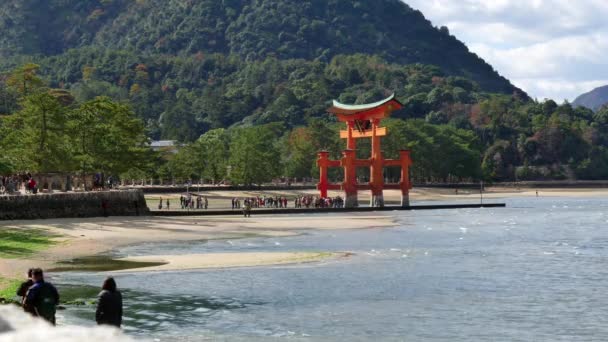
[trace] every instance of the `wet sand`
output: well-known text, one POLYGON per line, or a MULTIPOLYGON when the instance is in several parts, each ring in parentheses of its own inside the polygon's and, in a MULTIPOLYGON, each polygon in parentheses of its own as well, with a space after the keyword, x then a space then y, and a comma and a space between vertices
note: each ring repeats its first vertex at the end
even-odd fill
MULTIPOLYGON (((0 259, 0 277, 19 277, 28 268, 33 267, 52 268, 57 266, 57 262, 104 253, 123 246, 146 243, 238 238, 260 236, 277 237, 298 235, 302 230, 315 229, 350 229, 381 228, 394 226, 394 220, 390 214, 376 213, 369 215, 335 214, 280 216, 255 216, 251 218, 229 217, 181 217, 177 218, 169 217, 74 219, 60 219, 37 221, 21 221, 5 222, 2 227, 17 229, 44 229, 53 234, 59 234, 58 244, 46 250, 25 259, 0 259)), ((225 267, 266 265, 275 263, 300 262, 303 258, 314 259, 314 255, 305 255, 284 253, 276 255, 244 254, 238 257, 227 255, 223 257, 217 255, 192 257, 190 265, 185 258, 166 256, 152 256, 149 258, 171 259, 168 267, 179 269, 209 267, 225 267)))
POLYGON ((118 260, 141 262, 164 262, 165 264, 160 266, 146 267, 116 272, 118 273, 122 272, 155 271, 176 271, 198 269, 221 268, 246 267, 290 264, 316 262, 328 259, 343 257, 347 257, 349 253, 330 253, 308 252, 283 252, 273 253, 270 252, 266 253, 215 253, 205 254, 171 255, 145 256, 124 258, 118 260))

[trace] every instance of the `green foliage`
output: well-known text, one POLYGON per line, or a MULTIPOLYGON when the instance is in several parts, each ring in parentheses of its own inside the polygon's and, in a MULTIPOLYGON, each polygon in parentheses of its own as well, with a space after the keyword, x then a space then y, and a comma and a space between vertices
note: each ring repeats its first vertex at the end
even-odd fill
POLYGON ((242 128, 232 132, 233 136, 230 146, 230 157, 229 161, 230 173, 229 177, 234 183, 248 185, 259 184, 270 181, 275 177, 279 176, 281 167, 280 162, 280 156, 275 151, 275 143, 278 137, 278 131, 276 126, 268 125, 246 128, 242 128))
POLYGON ((25 96, 20 103, 22 109, 14 115, 7 118, 1 127, 3 133, 0 137, 0 143, 4 147, 5 157, 12 161, 13 167, 20 170, 27 170, 44 172, 55 171, 63 171, 69 168, 69 159, 65 158, 70 147, 66 133, 66 113, 68 109, 61 104, 58 99, 48 92, 42 91, 25 96))
POLYGON ((100 97, 84 103, 70 113, 69 130, 74 153, 73 157, 82 172, 104 171, 109 174, 119 174, 125 172, 136 165, 145 163, 146 151, 145 145, 147 140, 142 122, 138 119, 127 105, 116 103, 105 97, 100 97))
POLYGON ((3 152, 0 158, 0 170, 3 174, 26 171, 35 172, 72 172, 78 170, 84 172, 104 172, 117 175, 135 167, 141 167, 146 164, 150 157, 143 123, 135 115, 128 105, 117 103, 106 97, 99 97, 81 104, 74 103, 75 99, 69 92, 61 89, 48 89, 42 86, 44 82, 35 75, 37 67, 29 64, 16 70, 8 76, 8 80, 19 80, 7 83, 16 88, 20 94, 17 111, 11 115, 0 118, 0 148, 3 152))
POLYGON ((226 163, 229 157, 228 149, 229 137, 224 129, 215 129, 207 132, 199 138, 195 144, 194 144, 200 153, 202 160, 201 164, 203 175, 214 183, 223 179, 226 175, 226 163))
POLYGON ((22 97, 26 97, 40 89, 43 85, 43 81, 38 75, 38 73, 40 66, 32 63, 28 63, 23 66, 16 69, 10 74, 6 81, 6 85, 14 90, 19 93, 22 97))
MULTIPOLYGON (((11 18, 0 22, 0 30, 4 33, 0 39, 0 56, 29 55, 58 55, 83 46, 103 47, 113 51, 124 50, 134 51, 141 55, 186 55, 219 53, 237 55, 246 60, 263 60, 267 58, 316 60, 328 62, 337 55, 360 53, 381 56, 391 62, 403 64, 423 63, 437 65, 448 74, 471 77, 485 89, 499 92, 512 93, 515 88, 447 31, 432 26, 420 12, 397 0, 256 0, 234 1, 200 0, 196 1, 166 0, 133 1, 129 0, 51 0, 47 1, 23 0, 4 0, 0 6, 0 18, 11 18)), ((356 72, 351 71, 349 81, 357 81, 356 72)))
POLYGON ((447 125, 432 125, 420 120, 410 120, 406 121, 392 120, 386 123, 390 134, 382 142, 386 158, 399 158, 399 150, 411 149, 413 162, 412 175, 418 181, 442 181, 472 179, 478 179, 480 175, 480 147, 477 138, 472 132, 460 129, 447 125))

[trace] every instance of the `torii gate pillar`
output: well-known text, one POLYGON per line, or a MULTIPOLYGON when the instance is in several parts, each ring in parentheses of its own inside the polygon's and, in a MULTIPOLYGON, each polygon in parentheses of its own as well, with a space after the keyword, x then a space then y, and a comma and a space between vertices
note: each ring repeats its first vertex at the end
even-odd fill
POLYGON ((400 151, 401 171, 401 177, 399 185, 401 192, 401 207, 409 207, 410 205, 409 190, 413 187, 409 178, 409 169, 412 164, 411 153, 408 149, 400 151))
POLYGON ((372 138, 371 136, 372 144, 372 153, 370 163, 370 186, 371 194, 370 207, 384 207, 384 195, 383 197, 384 181, 383 171, 384 165, 384 160, 380 144, 380 136, 378 135, 378 131, 380 123, 380 119, 371 119, 372 127, 372 138))

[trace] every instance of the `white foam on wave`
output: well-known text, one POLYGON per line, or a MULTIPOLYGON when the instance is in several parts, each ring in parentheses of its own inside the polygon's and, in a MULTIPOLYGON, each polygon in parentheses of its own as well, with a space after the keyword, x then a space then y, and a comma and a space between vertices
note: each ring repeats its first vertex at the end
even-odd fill
POLYGON ((105 326, 86 327, 72 326, 62 326, 54 327, 42 320, 25 313, 19 308, 11 305, 0 306, 0 341, 5 342, 40 341, 65 342, 79 342, 83 341, 100 342, 134 342, 134 340, 123 334, 120 330, 105 326))

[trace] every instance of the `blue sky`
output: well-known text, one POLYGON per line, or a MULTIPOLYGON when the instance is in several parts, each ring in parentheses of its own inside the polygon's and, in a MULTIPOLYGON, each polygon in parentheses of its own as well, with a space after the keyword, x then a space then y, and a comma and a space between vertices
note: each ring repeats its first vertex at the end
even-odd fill
POLYGON ((496 70, 530 95, 539 99, 551 98, 559 102, 567 99, 571 101, 577 96, 599 86, 608 85, 608 0, 403 0, 412 7, 421 11, 436 26, 447 26, 452 34, 468 45, 470 49, 491 64, 496 70))

